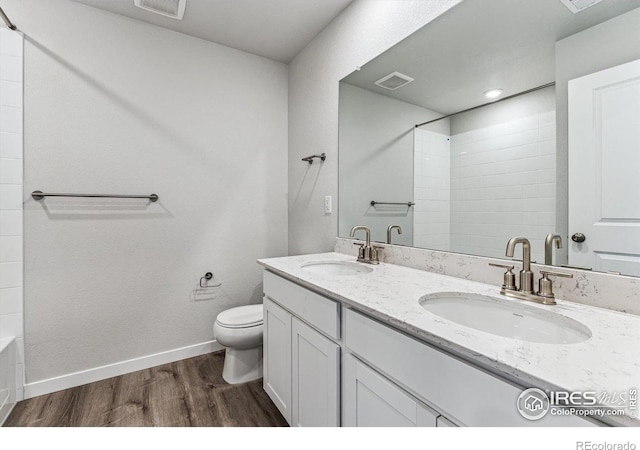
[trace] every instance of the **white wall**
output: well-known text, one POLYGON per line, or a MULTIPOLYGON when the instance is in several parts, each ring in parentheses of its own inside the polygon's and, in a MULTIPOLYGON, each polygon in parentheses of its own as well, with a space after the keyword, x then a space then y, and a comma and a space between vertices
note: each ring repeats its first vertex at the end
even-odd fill
POLYGON ((414 246, 422 248, 439 249, 447 252, 450 248, 450 183, 451 165, 449 127, 449 119, 444 119, 431 125, 431 129, 416 128, 414 134, 415 146, 414 155, 414 198, 416 202, 414 216, 414 246), (445 129, 445 133, 432 131, 436 124, 445 129))
POLYGON ((217 313, 228 307, 261 301, 261 271, 256 258, 287 254, 287 66, 269 60, 65 0, 7 0, 2 5, 25 34, 25 326, 27 384, 34 382, 213 340, 212 326, 217 313), (158 193, 160 201, 151 205, 144 200, 50 199, 38 203, 28 196, 35 189, 55 192, 158 193), (193 291, 201 275, 210 270, 223 287, 196 296, 193 291))
POLYGON ((555 93, 553 87, 542 90, 457 116, 451 118, 451 251, 491 257, 503 257, 508 239, 515 236, 527 237, 532 245, 532 261, 544 263, 544 239, 547 234, 556 232, 556 220, 555 93))
POLYGON ((338 232, 338 221, 336 215, 324 215, 324 196, 331 195, 336 201, 338 192, 338 114, 339 81, 354 70, 431 21, 456 4, 457 0, 409 1, 379 0, 375 1, 357 0, 348 7, 289 64, 289 254, 297 254, 330 251, 338 232), (314 164, 310 166, 300 161, 303 156, 326 151, 328 157, 324 164, 314 164))
MULTIPOLYGON (((557 162, 558 174, 557 183, 559 200, 557 207, 559 226, 563 236, 569 236, 582 230, 568 230, 567 216, 568 202, 568 81, 572 79, 632 61, 640 59, 640 8, 636 9, 557 42, 556 47, 556 92, 557 114, 557 162)), ((566 260, 568 244, 560 252, 566 260)))
MULTIPOLYGON (((0 349, 4 347, 0 360, 0 372, 13 371, 16 375, 7 379, 0 375, 3 381, 16 380, 10 384, 10 402, 22 399, 22 389, 24 366, 23 311, 23 243, 22 200, 23 166, 22 107, 23 76, 22 71, 23 39, 21 34, 0 26, 0 349), (4 338, 15 338, 14 344, 9 347, 2 344, 4 338)), ((0 424, 10 406, 7 402, 4 409, 0 408, 0 424)), ((5 388, 5 383, 0 383, 0 389, 5 388)), ((0 394, 0 407, 4 400, 0 394)))
MULTIPOLYGON (((413 229, 414 209, 406 206, 394 205, 379 205, 374 207, 369 204, 373 200, 383 202, 408 202, 414 200, 413 170, 414 166, 414 142, 413 135, 414 125, 442 115, 436 112, 344 83, 340 83, 339 123, 339 166, 339 236, 348 237, 352 227, 356 225, 367 225, 371 230, 373 240, 386 243, 386 230, 389 225, 401 225, 403 232, 402 236, 393 232, 393 242, 402 245, 413 245, 413 229)), ((358 237, 364 237, 359 232, 358 237)))

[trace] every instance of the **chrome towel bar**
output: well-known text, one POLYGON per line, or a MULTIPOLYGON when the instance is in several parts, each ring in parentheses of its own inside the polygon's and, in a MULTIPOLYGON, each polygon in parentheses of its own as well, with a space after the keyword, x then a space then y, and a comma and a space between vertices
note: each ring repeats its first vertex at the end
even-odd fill
POLYGON ((5 23, 8 29, 9 28, 11 30, 16 30, 17 28, 11 21, 5 13, 3 9, 0 6, 0 17, 5 23))
POLYGON ((45 193, 41 191, 37 190, 33 191, 31 195, 34 200, 41 200, 47 197, 80 197, 103 198, 129 198, 133 199, 138 198, 148 199, 152 202, 156 202, 159 198, 158 194, 142 195, 129 195, 107 194, 82 194, 60 193, 45 193))
POLYGON ((371 200, 370 205, 375 207, 377 205, 403 205, 409 207, 413 206, 416 204, 413 202, 382 202, 372 201, 371 200))
POLYGON ((321 161, 325 161, 326 159, 326 155, 325 153, 321 153, 320 155, 316 154, 306 157, 302 158, 302 161, 309 162, 307 163, 312 164, 314 158, 319 158, 321 161))

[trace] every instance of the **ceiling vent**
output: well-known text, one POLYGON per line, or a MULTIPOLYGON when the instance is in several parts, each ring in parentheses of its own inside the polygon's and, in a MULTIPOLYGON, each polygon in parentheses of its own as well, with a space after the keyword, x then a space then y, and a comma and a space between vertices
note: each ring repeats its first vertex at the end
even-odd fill
POLYGON ((375 84, 378 86, 388 90, 395 90, 408 84, 415 80, 408 76, 398 72, 394 72, 376 81, 375 84))
POLYGON ((584 10, 602 1, 603 0, 560 0, 571 12, 575 14, 584 10))
POLYGON ((167 17, 179 20, 183 19, 186 4, 186 0, 134 0, 134 5, 139 8, 167 17))

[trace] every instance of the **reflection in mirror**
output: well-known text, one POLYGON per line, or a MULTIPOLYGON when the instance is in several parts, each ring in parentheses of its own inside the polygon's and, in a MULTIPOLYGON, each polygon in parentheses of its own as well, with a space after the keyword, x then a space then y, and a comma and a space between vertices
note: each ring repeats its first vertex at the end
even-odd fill
POLYGON ((556 231, 556 154, 555 87, 548 87, 500 103, 449 117, 446 133, 431 130, 430 124, 415 128, 414 145, 414 195, 415 199, 414 246, 496 257, 504 257, 506 241, 515 236, 527 236, 532 244, 532 260, 544 262, 544 240, 546 235, 556 231))
POLYGON ((524 2, 489 0, 481 2, 463 2, 340 82, 339 236, 346 237, 354 225, 368 225, 374 241, 386 242, 388 226, 399 225, 404 233, 392 235, 394 244, 504 258, 506 241, 513 236, 526 236, 532 243, 532 262, 577 266, 640 276, 640 152, 634 151, 640 143, 640 84, 633 68, 619 69, 640 57, 640 0, 603 1, 578 13, 572 12, 559 0, 524 2), (590 108, 599 124, 572 113, 576 106, 582 110, 590 108), (598 78, 592 82, 569 81, 591 76, 598 78), (604 70, 617 67, 616 75, 602 75, 604 70), (582 242, 575 241, 580 232, 586 236, 582 242), (579 132, 571 136, 568 123, 579 132), (603 125, 605 133, 590 131, 603 125), (632 204, 619 199, 631 195, 632 204))

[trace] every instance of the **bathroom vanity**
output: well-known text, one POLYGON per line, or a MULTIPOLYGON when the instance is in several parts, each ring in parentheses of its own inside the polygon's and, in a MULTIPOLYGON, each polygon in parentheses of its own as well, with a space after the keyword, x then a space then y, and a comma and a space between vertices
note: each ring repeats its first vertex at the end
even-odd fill
MULTIPOLYGON (((624 415, 604 415, 597 420, 576 415, 548 415, 537 421, 525 419, 516 407, 519 396, 525 388, 536 387, 546 391, 594 391, 598 393, 629 392, 640 378, 640 367, 628 343, 640 340, 640 317, 558 300, 555 306, 536 305, 518 300, 501 298, 495 286, 385 263, 377 265, 357 264, 353 256, 335 253, 261 259, 264 270, 264 388, 291 426, 578 426, 639 425, 632 411, 626 410, 624 415), (540 327, 555 326, 568 328, 568 335, 554 331, 530 334, 509 336, 510 329, 480 329, 444 318, 437 308, 427 308, 431 300, 443 295, 487 302, 505 314, 499 323, 513 317, 533 317, 540 327)), ((610 405, 599 403, 599 409, 610 410, 610 405)))

